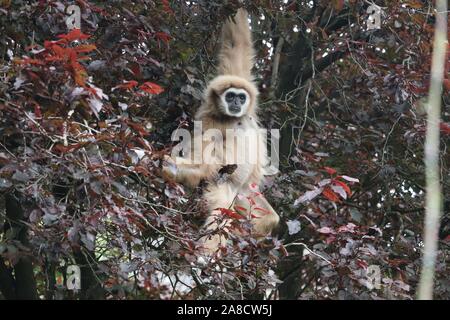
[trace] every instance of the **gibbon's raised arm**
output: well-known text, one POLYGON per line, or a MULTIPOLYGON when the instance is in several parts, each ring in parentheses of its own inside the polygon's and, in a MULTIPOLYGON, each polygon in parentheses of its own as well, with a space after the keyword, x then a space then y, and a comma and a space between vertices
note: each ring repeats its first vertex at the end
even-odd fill
POLYGON ((227 20, 222 29, 221 47, 219 54, 219 64, 217 69, 219 75, 233 75, 241 77, 249 81, 253 81, 253 77, 251 71, 253 67, 255 54, 252 39, 251 32, 248 20, 248 14, 246 10, 241 8, 234 17, 227 20))

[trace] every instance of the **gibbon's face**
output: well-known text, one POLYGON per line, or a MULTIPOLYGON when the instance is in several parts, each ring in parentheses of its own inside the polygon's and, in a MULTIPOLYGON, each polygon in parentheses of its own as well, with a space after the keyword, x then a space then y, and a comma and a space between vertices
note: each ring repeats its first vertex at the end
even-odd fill
POLYGON ((246 90, 241 88, 237 88, 231 87, 223 92, 220 96, 220 100, 223 111, 226 115, 233 117, 240 117, 246 114, 251 101, 250 96, 246 90))

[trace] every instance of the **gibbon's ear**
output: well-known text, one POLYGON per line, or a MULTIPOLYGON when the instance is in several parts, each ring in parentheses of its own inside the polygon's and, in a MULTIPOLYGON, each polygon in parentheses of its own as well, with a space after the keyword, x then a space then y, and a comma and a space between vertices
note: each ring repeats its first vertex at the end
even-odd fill
POLYGON ((221 93, 215 88, 211 88, 208 93, 207 100, 208 101, 214 105, 218 105, 220 102, 220 95, 223 93, 221 93))
POLYGON ((224 92, 219 92, 217 89, 213 88, 211 90, 211 94, 212 98, 217 99, 219 99, 221 95, 224 92))

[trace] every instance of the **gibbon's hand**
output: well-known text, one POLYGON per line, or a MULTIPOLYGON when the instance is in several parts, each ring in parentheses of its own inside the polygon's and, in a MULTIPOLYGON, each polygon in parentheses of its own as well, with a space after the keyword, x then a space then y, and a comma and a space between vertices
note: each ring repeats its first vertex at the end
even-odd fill
POLYGON ((162 167, 161 171, 162 177, 166 180, 175 180, 177 173, 178 169, 174 159, 167 155, 165 155, 163 160, 162 161, 162 167))

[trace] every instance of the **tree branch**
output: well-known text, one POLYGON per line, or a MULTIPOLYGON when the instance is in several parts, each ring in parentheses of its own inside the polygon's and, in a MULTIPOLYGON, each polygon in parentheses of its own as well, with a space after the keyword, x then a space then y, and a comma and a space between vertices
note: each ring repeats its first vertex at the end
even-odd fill
POLYGON ((430 86, 425 151, 426 183, 426 209, 424 233, 424 251, 422 263, 422 270, 419 285, 418 294, 418 298, 422 300, 431 300, 433 297, 433 281, 435 270, 438 246, 438 238, 440 219, 442 212, 442 192, 440 184, 439 156, 440 138, 440 124, 442 97, 442 91, 446 59, 447 37, 447 0, 438 0, 436 3, 436 20, 431 73, 431 82, 430 86))
POLYGON ((311 64, 310 64, 305 68, 301 74, 301 82, 302 84, 312 77, 314 73, 319 73, 321 72, 338 60, 346 55, 348 51, 336 51, 320 59, 315 61, 313 65, 311 64))

